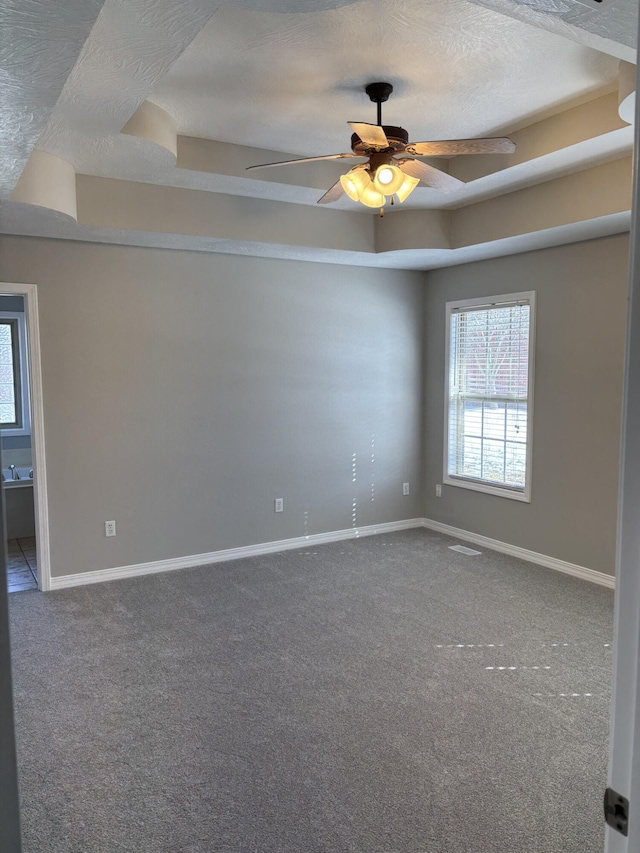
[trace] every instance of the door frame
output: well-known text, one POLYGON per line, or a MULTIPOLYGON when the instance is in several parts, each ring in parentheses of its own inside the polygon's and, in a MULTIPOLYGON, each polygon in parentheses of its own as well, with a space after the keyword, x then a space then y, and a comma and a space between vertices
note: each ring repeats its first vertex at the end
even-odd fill
MULTIPOLYGON (((621 438, 617 534, 615 605, 614 612, 614 653, 608 777, 608 786, 629 800, 629 821, 627 838, 609 826, 605 826, 605 853, 636 853, 640 848, 640 520, 640 217, 639 213, 640 193, 639 159, 640 145, 640 97, 636 97, 632 213, 630 236, 630 259, 627 328, 621 438)), ((640 70, 636 67, 636 92, 640 91, 640 70)))
POLYGON ((0 295, 23 295, 27 332, 27 345, 31 423, 32 465, 34 472, 33 490, 38 574, 38 589, 45 592, 51 590, 51 574, 47 476, 45 453, 45 438, 40 339, 37 285, 33 284, 0 282, 0 295))

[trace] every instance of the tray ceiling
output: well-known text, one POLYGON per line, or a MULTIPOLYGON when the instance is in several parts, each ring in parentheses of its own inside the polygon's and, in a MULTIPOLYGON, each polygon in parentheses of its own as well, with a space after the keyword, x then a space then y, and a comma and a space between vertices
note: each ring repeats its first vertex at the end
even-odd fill
POLYGON ((151 93, 150 99, 175 117, 181 134, 307 155, 349 151, 348 120, 376 122, 375 108, 363 91, 365 83, 388 79, 395 91, 383 108, 384 123, 406 127, 414 140, 443 139, 484 135, 535 120, 536 116, 617 82, 617 59, 465 0, 423 0, 419 4, 411 0, 368 0, 328 11, 302 14, 259 13, 226 6, 219 9, 151 93))
MULTIPOLYGON (((217 7, 208 0, 106 0, 52 111, 12 202, 3 203, 1 227, 7 233, 252 254, 398 267, 425 268, 613 233, 629 228, 631 128, 618 117, 619 58, 635 55, 628 36, 629 0, 614 0, 601 16, 571 0, 413 0, 235 0, 217 7), (383 123, 404 126, 413 141, 509 133, 519 145, 515 155, 463 157, 431 162, 467 183, 457 195, 419 186, 406 203, 383 220, 346 198, 322 210, 315 202, 346 168, 336 161, 246 173, 246 165, 350 150, 349 120, 375 122, 375 107, 364 94, 365 83, 383 79, 394 84, 394 93, 383 107, 383 123), (38 186, 46 185, 46 202, 38 197, 38 186), (59 185, 62 203, 51 202, 59 185)), ((41 71, 44 46, 32 50, 32 39, 17 21, 23 39, 19 76, 25 80, 20 108, 28 111, 48 89, 41 71)), ((0 177, 10 189, 35 139, 15 135, 0 155, 0 177)), ((67 22, 77 0, 54 0, 67 8, 67 22)), ((7 10, 18 16, 20 3, 7 10)))

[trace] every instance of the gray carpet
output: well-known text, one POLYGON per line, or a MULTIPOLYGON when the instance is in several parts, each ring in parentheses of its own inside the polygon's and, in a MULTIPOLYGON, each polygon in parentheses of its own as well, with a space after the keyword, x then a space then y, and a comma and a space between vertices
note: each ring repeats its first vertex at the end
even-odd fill
POLYGON ((602 853, 604 837, 601 804, 606 777, 613 593, 609 590, 488 551, 477 557, 453 553, 449 537, 418 530, 54 593, 17 592, 10 596, 25 853, 485 853, 602 853))

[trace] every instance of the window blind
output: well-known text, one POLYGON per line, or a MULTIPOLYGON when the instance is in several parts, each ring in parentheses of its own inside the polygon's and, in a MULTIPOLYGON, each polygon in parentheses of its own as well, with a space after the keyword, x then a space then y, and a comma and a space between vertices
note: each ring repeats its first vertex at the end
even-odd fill
POLYGON ((20 384, 17 322, 13 320, 1 320, 0 325, 0 426, 7 427, 13 427, 20 426, 19 419, 19 404, 20 384))
POLYGON ((454 478, 458 477, 508 489, 525 491, 527 464, 529 385, 529 339, 531 323, 531 303, 529 299, 519 301, 480 305, 458 306, 451 309, 449 336, 448 475, 454 478))

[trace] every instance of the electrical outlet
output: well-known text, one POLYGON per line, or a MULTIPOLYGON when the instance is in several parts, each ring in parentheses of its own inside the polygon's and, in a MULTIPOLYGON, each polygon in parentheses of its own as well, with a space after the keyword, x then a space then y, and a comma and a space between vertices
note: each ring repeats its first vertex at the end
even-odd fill
POLYGON ((275 498, 274 501, 274 512, 278 513, 284 511, 284 503, 283 498, 275 498))
POLYGON ((410 494, 410 485, 408 482, 402 484, 402 493, 405 497, 406 496, 410 494))
POLYGON ((105 537, 116 537, 116 524, 115 519, 111 521, 105 521, 105 537))
POLYGON ((435 494, 438 498, 442 497, 442 485, 440 484, 436 484, 435 489, 435 494))

